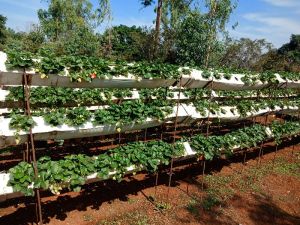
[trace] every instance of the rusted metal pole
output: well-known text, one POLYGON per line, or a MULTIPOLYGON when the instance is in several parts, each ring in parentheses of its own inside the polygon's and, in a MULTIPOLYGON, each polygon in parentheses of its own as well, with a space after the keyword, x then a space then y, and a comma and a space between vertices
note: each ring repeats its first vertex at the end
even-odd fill
POLYGON ((174 159, 172 156, 170 165, 169 178, 168 183, 167 196, 167 200, 169 200, 169 193, 172 180, 173 170, 173 165, 174 159))
MULTIPOLYGON (((30 100, 30 98, 29 93, 30 95, 28 84, 29 79, 29 75, 24 71, 23 76, 25 86, 24 84, 25 93, 26 105, 27 116, 31 117, 30 100)), ((30 126, 29 133, 29 137, 31 149, 32 157, 34 172, 35 177, 38 177, 38 172, 37 165, 35 148, 34 143, 34 137, 32 132, 32 128, 30 126)), ((40 194, 39 189, 35 189, 36 198, 37 204, 37 208, 38 214, 37 218, 38 224, 42 225, 43 223, 42 215, 41 202, 40 194)))
POLYGON ((272 169, 274 169, 275 162, 277 154, 278 149, 278 145, 276 142, 276 147, 274 156, 272 165, 272 169))
POLYGON ((121 144, 121 132, 119 132, 118 135, 118 143, 120 147, 121 144))
MULTIPOLYGON (((22 87, 23 93, 23 101, 24 105, 23 103, 24 109, 24 115, 27 115, 27 106, 26 102, 27 102, 26 98, 25 89, 25 78, 24 74, 26 74, 25 69, 23 69, 22 87)), ((27 149, 23 149, 23 161, 28 162, 29 162, 29 150, 30 152, 29 145, 29 137, 28 135, 28 139, 26 143, 25 142, 26 148, 27 149)))
POLYGON ((159 171, 157 171, 155 175, 155 198, 157 194, 157 187, 158 183, 159 171))
POLYGON ((204 188, 204 177, 205 179, 204 175, 205 176, 206 162, 204 158, 202 169, 202 179, 201 188, 203 192, 204 188))
POLYGON ((147 139, 147 128, 145 128, 144 135, 144 140, 146 143, 147 139))
MULTIPOLYGON (((209 101, 208 116, 207 122, 206 137, 207 138, 209 134, 209 126, 210 112, 210 108, 211 102, 213 98, 212 94, 213 86, 213 78, 210 85, 210 96, 209 101)), ((206 163, 206 159, 204 158, 203 162, 202 171, 202 181, 201 183, 202 191, 204 190, 204 186, 205 172, 206 163)))
POLYGON ((210 89, 210 95, 208 109, 208 113, 207 124, 206 133, 206 137, 208 137, 209 131, 209 124, 210 114, 211 102, 213 98, 212 94, 213 84, 213 78, 212 81, 211 80, 209 91, 210 89))
MULTIPOLYGON (((177 101, 176 115, 175 120, 175 124, 173 136, 173 148, 175 147, 176 135, 177 128, 178 122, 178 116, 180 100, 182 88, 182 76, 180 79, 180 84, 178 96, 177 101)), ((167 200, 169 200, 169 192, 172 180, 173 170, 173 166, 174 160, 172 155, 170 166, 169 175, 168 187, 167 194, 167 200)))

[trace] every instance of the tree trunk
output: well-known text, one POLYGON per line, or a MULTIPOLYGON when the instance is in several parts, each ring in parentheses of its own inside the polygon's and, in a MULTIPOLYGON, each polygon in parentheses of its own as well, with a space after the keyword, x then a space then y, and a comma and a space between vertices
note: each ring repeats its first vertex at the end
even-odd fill
POLYGON ((162 12, 162 8, 163 0, 158 0, 157 11, 156 22, 155 31, 154 48, 154 56, 158 55, 157 54, 157 52, 159 44, 160 32, 160 28, 162 12))
POLYGON ((214 18, 213 18, 215 14, 216 10, 217 3, 214 1, 212 1, 211 4, 211 9, 209 13, 210 15, 211 25, 208 43, 207 53, 206 54, 205 66, 207 69, 210 57, 212 41, 214 40, 216 32, 216 22, 214 18))

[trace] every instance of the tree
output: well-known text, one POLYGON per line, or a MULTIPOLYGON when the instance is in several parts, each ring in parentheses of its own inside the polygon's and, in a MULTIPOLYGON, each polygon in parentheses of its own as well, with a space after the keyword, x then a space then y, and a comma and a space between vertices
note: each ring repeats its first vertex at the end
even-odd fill
POLYGON ((178 37, 178 30, 183 20, 189 15, 191 11, 191 7, 192 3, 197 2, 193 0, 165 0, 165 4, 163 5, 162 22, 162 38, 163 42, 160 48, 161 57, 165 60, 172 63, 176 62, 175 42, 178 37))
POLYGON ((0 15, 0 50, 4 48, 4 44, 5 44, 7 37, 6 28, 5 24, 6 26, 6 22, 7 18, 2 15, 0 15))
POLYGON ((82 29, 82 28, 91 29, 95 28, 99 24, 100 18, 97 13, 98 11, 93 9, 92 3, 88 0, 45 0, 49 4, 46 10, 42 9, 38 10, 38 15, 40 22, 42 28, 47 37, 52 41, 57 41, 63 38, 67 37, 70 32, 82 29))
POLYGON ((233 40, 235 41, 229 40, 226 44, 226 49, 223 56, 220 60, 219 67, 229 67, 237 69, 243 69, 252 70, 256 67, 260 59, 264 54, 272 49, 272 45, 265 40, 264 39, 252 40, 248 38, 242 38, 239 40, 233 40))
POLYGON ((286 56, 291 62, 295 62, 300 63, 300 35, 298 35, 292 34, 291 37, 290 42, 284 45, 278 49, 278 53, 281 55, 286 56))
MULTIPOLYGON (((155 32, 154 41, 154 56, 158 55, 157 54, 157 50, 159 45, 160 34, 161 20, 162 14, 163 0, 159 0, 157 1, 156 14, 155 32)), ((154 4, 154 0, 141 0, 142 4, 146 7, 151 5, 153 2, 154 4)))
POLYGON ((137 61, 140 60, 148 59, 151 51, 151 32, 145 28, 138 27, 134 26, 130 27, 123 25, 118 25, 120 26, 115 26, 105 32, 102 37, 102 46, 105 46, 104 53, 108 45, 109 47, 109 42, 108 37, 111 35, 112 56, 116 58, 132 61, 133 60, 137 61))
POLYGON ((207 18, 205 15, 201 15, 198 10, 193 10, 187 18, 185 18, 178 29, 177 38, 175 42, 176 60, 178 63, 188 65, 201 66, 205 65, 208 48, 209 43, 212 48, 212 52, 211 50, 212 55, 221 50, 221 46, 219 41, 216 38, 214 42, 209 42, 210 37, 208 32, 209 28, 209 24, 207 22, 207 18))
POLYGON ((225 32, 226 25, 229 20, 230 16, 232 12, 236 7, 238 3, 234 0, 206 0, 206 6, 208 10, 207 18, 208 28, 208 34, 209 36, 207 46, 205 63, 205 67, 208 67, 212 51, 212 46, 213 46, 218 34, 226 33, 225 32))
MULTIPOLYGON (((158 49, 160 45, 161 33, 161 23, 163 26, 163 38, 164 42, 163 49, 166 55, 168 55, 170 50, 173 46, 175 38, 176 32, 177 27, 179 22, 182 15, 186 16, 189 11, 189 7, 194 0, 158 0, 157 3, 156 10, 155 8, 156 13, 154 43, 154 56, 158 57, 158 49)), ((154 3, 154 0, 141 0, 142 4, 146 7, 154 3)))
POLYGON ((38 11, 38 15, 42 29, 46 37, 48 42, 52 42, 51 44, 56 50, 57 54, 75 54, 92 55, 97 53, 99 46, 99 39, 94 32, 94 30, 104 18, 101 11, 103 8, 94 9, 93 4, 88 0, 46 0, 48 4, 47 10, 41 9, 38 11))
POLYGON ((31 27, 30 32, 24 34, 23 38, 22 39, 22 49, 28 51, 35 53, 38 52, 38 51, 45 41, 45 36, 40 26, 33 24, 31 27))
POLYGON ((300 35, 296 35, 292 34, 291 37, 290 42, 283 45, 278 49, 273 49, 270 51, 262 55, 258 61, 255 66, 255 69, 259 71, 264 71, 269 70, 278 72, 279 71, 300 72, 300 35))

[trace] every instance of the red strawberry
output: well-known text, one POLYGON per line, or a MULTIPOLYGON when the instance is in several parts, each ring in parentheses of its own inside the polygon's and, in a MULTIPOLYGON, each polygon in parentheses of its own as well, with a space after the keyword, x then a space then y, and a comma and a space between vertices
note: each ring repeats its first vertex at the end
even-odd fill
POLYGON ((90 77, 93 79, 95 79, 97 77, 96 73, 92 73, 91 75, 90 73, 90 77))

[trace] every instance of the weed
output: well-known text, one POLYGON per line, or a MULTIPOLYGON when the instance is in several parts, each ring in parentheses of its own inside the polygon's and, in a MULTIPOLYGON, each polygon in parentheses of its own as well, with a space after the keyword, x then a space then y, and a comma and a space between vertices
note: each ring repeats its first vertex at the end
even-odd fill
POLYGON ((199 204, 196 200, 192 199, 193 200, 190 200, 186 207, 186 208, 189 212, 197 217, 200 216, 199 207, 198 209, 199 204))
POLYGON ((158 202, 155 204, 157 209, 163 211, 171 209, 172 205, 171 207, 171 204, 166 202, 161 201, 159 202, 158 202))
POLYGON ((221 204, 221 201, 216 196, 212 195, 209 194, 202 202, 202 207, 206 210, 210 210, 215 206, 221 204))
POLYGON ((137 200, 135 199, 129 198, 128 201, 129 204, 133 204, 137 202, 137 200))
POLYGON ((291 163, 286 161, 285 159, 281 158, 279 158, 276 163, 274 167, 274 172, 277 173, 285 175, 300 177, 300 164, 299 162, 295 162, 291 163))
POLYGON ((83 220, 85 221, 89 221, 87 222, 93 221, 93 219, 94 219, 92 215, 86 214, 83 216, 83 220))

